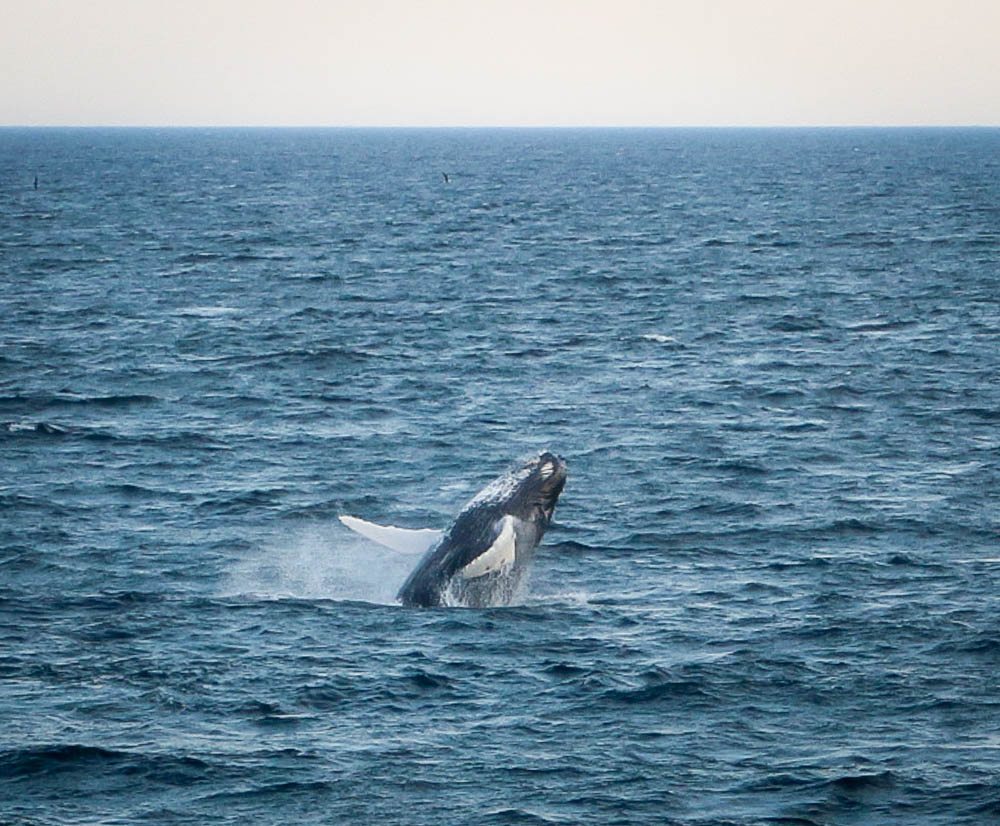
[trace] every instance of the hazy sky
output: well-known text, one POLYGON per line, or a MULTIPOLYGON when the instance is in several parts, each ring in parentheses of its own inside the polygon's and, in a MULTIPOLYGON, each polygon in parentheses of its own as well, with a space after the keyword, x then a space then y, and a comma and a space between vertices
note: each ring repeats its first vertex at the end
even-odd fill
POLYGON ((0 0, 0 125, 738 125, 971 124, 1000 125, 1000 0, 477 0, 0 0))

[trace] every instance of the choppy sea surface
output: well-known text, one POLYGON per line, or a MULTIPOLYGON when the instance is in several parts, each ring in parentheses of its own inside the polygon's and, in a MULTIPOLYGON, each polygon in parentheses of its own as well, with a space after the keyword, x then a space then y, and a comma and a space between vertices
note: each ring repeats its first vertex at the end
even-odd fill
POLYGON ((1000 130, 581 131, 5 130, 0 142, 0 822, 17 824, 458 823, 497 824, 998 824, 1000 816, 1000 130), (340 513, 411 527, 442 527, 482 485, 521 458, 548 447, 567 458, 570 478, 520 604, 498 609, 402 609, 393 598, 414 560, 371 545, 336 522, 340 513))

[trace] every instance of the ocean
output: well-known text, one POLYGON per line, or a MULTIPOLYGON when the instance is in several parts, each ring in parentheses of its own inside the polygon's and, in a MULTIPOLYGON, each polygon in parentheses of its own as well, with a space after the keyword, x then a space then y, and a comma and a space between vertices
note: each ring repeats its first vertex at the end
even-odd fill
POLYGON ((1000 129, 545 130, 2 129, 0 135, 0 819, 4 824, 675 824, 679 826, 1000 824, 1000 129), (569 479, 522 596, 513 607, 409 609, 394 599, 414 560, 371 544, 340 525, 339 514, 408 527, 443 527, 481 487, 517 461, 548 448, 567 459, 569 479))

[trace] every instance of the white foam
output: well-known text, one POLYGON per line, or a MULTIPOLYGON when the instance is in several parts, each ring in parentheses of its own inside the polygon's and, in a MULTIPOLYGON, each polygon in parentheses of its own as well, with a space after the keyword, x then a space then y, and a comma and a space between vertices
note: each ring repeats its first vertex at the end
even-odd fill
POLYGON ((175 314, 180 316, 202 318, 211 318, 235 314, 240 312, 238 308, 223 306, 190 306, 176 310, 175 314))
POLYGON ((526 602, 530 605, 543 605, 547 606, 560 605, 566 607, 581 607, 590 605, 594 596, 591 593, 582 589, 570 590, 556 590, 541 589, 533 590, 526 602))

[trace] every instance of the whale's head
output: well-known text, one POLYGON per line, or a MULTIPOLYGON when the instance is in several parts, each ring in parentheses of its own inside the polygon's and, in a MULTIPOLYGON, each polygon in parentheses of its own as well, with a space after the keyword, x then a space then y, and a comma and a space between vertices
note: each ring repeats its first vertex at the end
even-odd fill
POLYGON ((564 488, 567 477, 567 464, 561 457, 546 451, 525 463, 522 472, 526 472, 525 478, 508 503, 509 510, 523 519, 539 523, 542 528, 547 528, 552 519, 557 501, 564 488))
POLYGON ((567 466, 563 459, 552 452, 544 451, 528 460, 497 479, 485 488, 467 505, 466 509, 487 505, 503 514, 514 516, 523 522, 535 526, 540 536, 551 523, 557 501, 565 485, 567 477, 567 466))

